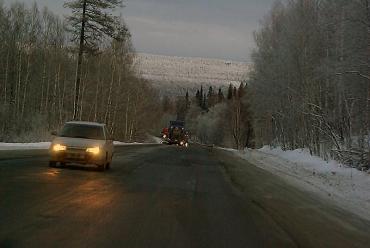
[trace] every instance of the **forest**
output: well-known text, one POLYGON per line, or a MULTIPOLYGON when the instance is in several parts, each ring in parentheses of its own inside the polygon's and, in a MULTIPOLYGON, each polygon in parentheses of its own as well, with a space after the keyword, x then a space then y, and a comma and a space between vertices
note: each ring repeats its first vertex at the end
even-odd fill
POLYGON ((0 142, 23 142, 44 140, 50 138, 50 131, 58 129, 65 121, 73 119, 103 122, 108 124, 110 132, 117 140, 130 141, 145 140, 147 133, 157 134, 173 118, 185 120, 194 140, 204 143, 240 149, 248 147, 277 146, 287 149, 307 148, 313 154, 328 159, 335 159, 359 169, 369 168, 370 155, 370 0, 299 0, 277 1, 254 34, 256 47, 252 55, 253 66, 240 84, 218 89, 200 87, 196 94, 178 97, 162 96, 138 72, 130 32, 122 17, 111 10, 122 7, 122 0, 105 0, 99 1, 69 0, 63 5, 72 11, 70 15, 64 18, 34 4, 30 6, 19 3, 7 5, 0 3, 0 142))
POLYGON ((370 72, 370 0, 290 0, 292 1, 276 2, 268 16, 261 21, 261 27, 255 34, 256 49, 253 54, 254 69, 250 76, 249 82, 254 95, 253 108, 255 116, 255 127, 256 141, 260 146, 265 145, 280 146, 284 149, 308 148, 312 154, 318 155, 326 159, 333 158, 362 170, 370 165, 370 72))
POLYGON ((176 119, 185 121, 187 130, 190 131, 192 141, 203 144, 234 148, 239 149, 243 149, 247 147, 251 148, 255 147, 254 141, 253 114, 251 106, 252 100, 249 88, 246 83, 243 82, 237 87, 231 84, 226 89, 226 94, 223 86, 217 89, 211 86, 207 89, 202 86, 197 90, 195 95, 191 96, 188 91, 185 96, 181 96, 174 99, 165 96, 162 101, 162 108, 164 125, 171 119, 176 119))
POLYGON ((156 126, 158 114, 154 111, 160 102, 157 92, 143 79, 136 72, 134 61, 135 52, 131 43, 131 35, 122 17, 112 15, 110 11, 115 7, 120 8, 121 2, 117 0, 89 1, 86 11, 86 19, 83 43, 84 50, 79 49, 82 9, 82 0, 66 2, 65 7, 73 10, 70 16, 63 18, 45 8, 41 10, 35 3, 31 6, 20 3, 13 3, 8 6, 0 2, 0 142, 30 142, 50 139, 50 131, 59 129, 64 122, 72 119, 103 122, 108 124, 110 132, 117 140, 130 141, 145 139, 147 131, 156 126), (76 65, 81 61, 78 71, 76 76, 76 65), (102 23, 94 22, 94 18, 102 23), (78 87, 75 86, 78 78, 78 87))

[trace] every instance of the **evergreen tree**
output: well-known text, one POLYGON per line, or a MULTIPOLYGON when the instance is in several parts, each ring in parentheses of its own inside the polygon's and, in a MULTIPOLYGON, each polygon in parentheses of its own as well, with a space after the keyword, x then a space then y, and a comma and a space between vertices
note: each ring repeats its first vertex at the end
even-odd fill
POLYGON ((245 95, 245 87, 243 82, 242 81, 238 89, 238 96, 240 99, 244 97, 243 96, 245 95))
POLYGON ((207 103, 208 108, 210 108, 217 104, 217 97, 214 91, 212 86, 209 87, 208 96, 208 105, 207 103))
POLYGON ((232 95, 235 99, 236 98, 238 97, 238 91, 236 87, 234 85, 232 95))
POLYGON ((208 98, 213 96, 214 92, 213 94, 213 88, 211 85, 209 88, 208 94, 208 98))
POLYGON ((186 106, 186 111, 189 109, 190 105, 189 93, 188 90, 187 90, 185 98, 186 106))
POLYGON ((228 92, 227 99, 230 100, 233 98, 233 88, 231 84, 229 84, 228 92))
POLYGON ((70 0, 65 3, 64 6, 72 10, 72 15, 66 18, 69 25, 68 29, 72 34, 72 42, 78 42, 79 46, 78 49, 78 53, 76 73, 75 83, 74 110, 73 119, 77 119, 79 115, 80 87, 83 61, 83 54, 87 52, 92 53, 96 53, 99 49, 99 45, 106 37, 115 38, 121 38, 123 31, 127 31, 124 25, 121 25, 119 17, 113 16, 113 11, 122 5, 122 0, 70 0))
POLYGON ((202 107, 203 110, 208 110, 207 98, 206 94, 204 94, 201 107, 202 107))
POLYGON ((198 106, 202 108, 204 100, 203 87, 202 85, 200 91, 198 89, 197 95, 198 94, 198 106), (198 93, 198 92, 199 92, 199 95, 198 93))
POLYGON ((224 95, 221 88, 219 88, 218 95, 217 103, 222 103, 224 100, 224 95))
POLYGON ((200 92, 201 91, 197 90, 195 98, 196 98, 197 103, 201 102, 200 101, 200 92))

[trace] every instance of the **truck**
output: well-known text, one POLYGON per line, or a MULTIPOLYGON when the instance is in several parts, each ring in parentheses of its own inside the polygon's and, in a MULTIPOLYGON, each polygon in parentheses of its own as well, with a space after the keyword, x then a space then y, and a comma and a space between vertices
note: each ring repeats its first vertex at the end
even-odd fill
POLYGON ((183 121, 170 121, 170 124, 168 128, 164 128, 162 132, 163 134, 162 139, 163 137, 163 141, 170 145, 177 144, 175 145, 181 146, 188 147, 189 143, 188 144, 189 138, 189 134, 185 129, 185 122, 183 121))

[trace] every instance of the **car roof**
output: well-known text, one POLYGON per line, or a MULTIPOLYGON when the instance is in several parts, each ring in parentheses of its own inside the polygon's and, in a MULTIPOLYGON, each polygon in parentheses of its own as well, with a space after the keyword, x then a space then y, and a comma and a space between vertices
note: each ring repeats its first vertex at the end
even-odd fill
POLYGON ((95 122, 79 121, 68 121, 70 122, 66 122, 66 124, 73 124, 82 125, 97 126, 102 127, 106 125, 104 124, 95 122))

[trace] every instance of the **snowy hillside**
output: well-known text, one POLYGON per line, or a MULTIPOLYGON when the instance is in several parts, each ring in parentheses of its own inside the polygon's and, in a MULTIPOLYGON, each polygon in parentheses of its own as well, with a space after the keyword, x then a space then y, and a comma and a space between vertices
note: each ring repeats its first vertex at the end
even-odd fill
POLYGON ((156 55, 139 53, 136 59, 136 63, 139 73, 146 79, 152 82, 155 87, 160 89, 162 94, 182 94, 187 90, 193 91, 202 85, 205 87, 211 86, 211 85, 217 88, 225 86, 231 83, 237 85, 239 85, 242 80, 246 79, 251 67, 250 65, 245 63, 221 60, 216 59, 198 58, 173 57, 169 56, 156 55))

